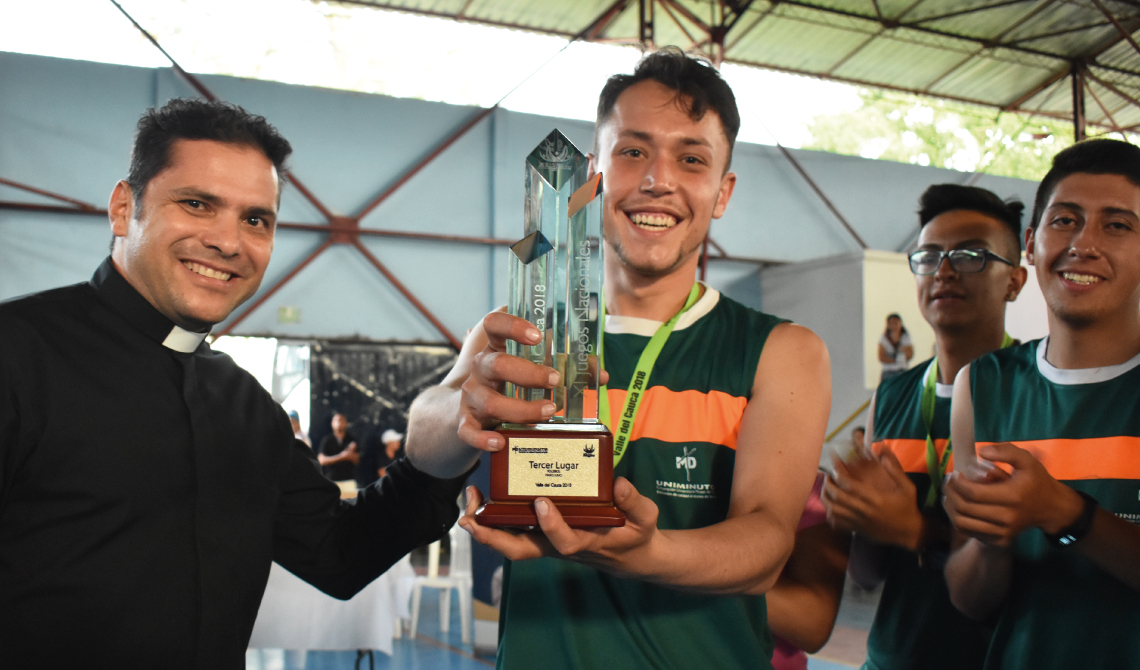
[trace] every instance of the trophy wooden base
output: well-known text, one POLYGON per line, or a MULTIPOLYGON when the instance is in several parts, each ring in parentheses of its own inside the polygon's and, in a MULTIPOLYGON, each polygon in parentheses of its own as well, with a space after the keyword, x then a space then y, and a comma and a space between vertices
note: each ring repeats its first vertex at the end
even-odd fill
POLYGON ((620 527, 625 525, 625 515, 613 505, 613 461, 612 434, 602 424, 544 424, 532 427, 505 428, 498 431, 507 441, 506 447, 491 455, 489 500, 475 513, 479 524, 494 527, 534 527, 538 525, 532 502, 538 497, 546 497, 554 503, 568 525, 575 528, 620 527))
MULTIPOLYGON (((623 513, 611 504, 579 505, 556 503, 555 505, 567 524, 572 528, 621 527, 625 525, 626 519, 623 513)), ((488 500, 476 513, 476 518, 480 524, 493 527, 516 527, 531 528, 539 526, 532 503, 496 503, 488 500)))

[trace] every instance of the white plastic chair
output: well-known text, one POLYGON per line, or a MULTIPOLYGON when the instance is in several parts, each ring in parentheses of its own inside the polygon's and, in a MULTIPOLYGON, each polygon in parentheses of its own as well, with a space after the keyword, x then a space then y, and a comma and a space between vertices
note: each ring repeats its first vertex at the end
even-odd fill
POLYGON ((458 594, 461 622, 461 636, 463 644, 471 644, 473 583, 471 560, 471 541, 468 533, 457 525, 449 532, 451 553, 447 576, 439 576, 440 541, 436 541, 428 546, 428 575, 415 577, 412 589, 411 620, 410 637, 414 640, 416 636, 423 587, 439 589, 440 607, 440 631, 448 634, 450 626, 451 589, 455 589, 458 594))

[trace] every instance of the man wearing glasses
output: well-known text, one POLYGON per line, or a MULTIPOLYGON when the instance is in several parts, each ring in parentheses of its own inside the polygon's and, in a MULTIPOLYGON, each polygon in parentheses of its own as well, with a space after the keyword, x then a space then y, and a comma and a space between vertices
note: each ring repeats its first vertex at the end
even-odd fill
POLYGON ((956 469, 945 485, 945 507, 954 526, 955 548, 945 569, 953 604, 972 617, 988 620, 995 627, 985 669, 1140 668, 1140 500, 1140 181, 1140 147, 1108 138, 1083 141, 1057 154, 1039 187, 1026 239, 1026 259, 1033 267, 1048 310, 1049 333, 1046 338, 983 355, 963 368, 954 382, 952 424, 956 469))
POLYGON ((822 496, 832 525, 837 529, 855 531, 849 570, 858 583, 867 588, 886 582, 869 639, 867 667, 877 670, 897 668, 981 668, 988 642, 984 629, 953 609, 942 572, 948 550, 949 526, 942 508, 940 486, 950 459, 949 433, 950 399, 955 374, 974 358, 1012 342, 1004 330, 1005 306, 1019 295, 1028 273, 1019 265, 1021 202, 1004 202, 988 190, 951 184, 933 185, 921 196, 919 248, 909 256, 921 312, 936 334, 937 357, 879 385, 866 431, 872 447, 856 453, 846 462, 835 460, 833 477, 828 477, 822 496))

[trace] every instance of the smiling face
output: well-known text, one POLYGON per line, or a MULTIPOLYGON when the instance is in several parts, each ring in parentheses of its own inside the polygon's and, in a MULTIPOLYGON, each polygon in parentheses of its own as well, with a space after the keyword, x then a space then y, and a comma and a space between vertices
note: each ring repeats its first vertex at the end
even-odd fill
POLYGON ((1121 318, 1135 320, 1140 307, 1140 188, 1121 175, 1076 173, 1066 177, 1057 184, 1035 229, 1026 232, 1027 258, 1035 267, 1039 283, 1051 315, 1074 327, 1083 327, 1100 321, 1121 318))
MULTIPOLYGON (((919 306, 924 318, 936 332, 957 331, 986 332, 995 324, 1004 324, 1005 302, 1016 297, 1024 284, 1027 273, 1024 269, 989 259, 981 273, 960 273, 953 269, 948 258, 944 258, 935 274, 915 277, 919 306)), ((986 249, 1018 265, 1019 250, 1011 232, 1000 220, 972 210, 952 210, 934 217, 922 229, 918 242, 919 250, 986 249)))
POLYGON ((736 176, 725 172, 729 158, 729 145, 718 115, 710 110, 694 122, 672 89, 650 79, 630 86, 618 98, 611 113, 597 129, 596 156, 591 156, 591 167, 603 173, 607 266, 615 258, 625 270, 645 277, 660 277, 682 269, 694 272, 699 251, 712 219, 721 217, 731 196, 736 176))
POLYGON ((171 145, 169 165, 148 182, 137 207, 129 187, 120 181, 111 197, 109 210, 115 241, 112 258, 121 275, 161 313, 182 328, 200 332, 220 322, 257 291, 271 256, 277 211, 278 175, 271 161, 259 149, 207 140, 178 140, 171 145))

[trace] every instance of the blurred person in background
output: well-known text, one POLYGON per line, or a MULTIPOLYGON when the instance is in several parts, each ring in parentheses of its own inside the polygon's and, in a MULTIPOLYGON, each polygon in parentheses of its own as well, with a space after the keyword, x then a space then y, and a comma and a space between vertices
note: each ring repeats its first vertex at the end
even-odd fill
POLYGON ((288 414, 295 438, 305 443, 306 445, 311 447, 311 442, 307 433, 302 427, 300 423, 300 414, 295 410, 290 410, 288 414))
POLYGON ((909 361, 914 357, 914 350, 912 342, 899 314, 890 314, 886 321, 886 328, 878 343, 878 358, 882 365, 881 382, 906 371, 909 361))
POLYGON ((355 437, 347 431, 348 427, 348 421, 344 414, 337 412, 331 419, 332 432, 323 439, 319 447, 317 457, 325 476, 334 481, 338 482, 354 480, 356 464, 359 460, 358 445, 355 437))

